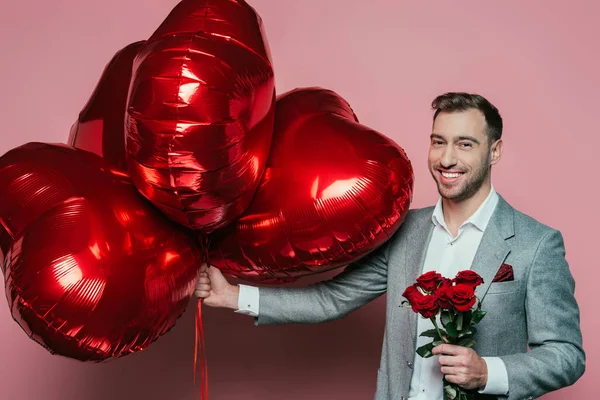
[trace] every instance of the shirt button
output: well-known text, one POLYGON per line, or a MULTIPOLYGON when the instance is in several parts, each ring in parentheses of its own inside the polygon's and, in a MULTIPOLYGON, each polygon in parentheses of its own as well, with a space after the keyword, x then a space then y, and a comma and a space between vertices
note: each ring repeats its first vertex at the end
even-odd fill
POLYGON ((413 367, 413 363, 409 361, 407 361, 407 365, 411 370, 413 367))

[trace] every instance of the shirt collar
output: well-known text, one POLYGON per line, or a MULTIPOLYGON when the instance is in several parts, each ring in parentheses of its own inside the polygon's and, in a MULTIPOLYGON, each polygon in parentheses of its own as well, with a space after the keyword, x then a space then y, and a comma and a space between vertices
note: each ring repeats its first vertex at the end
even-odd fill
MULTIPOLYGON (((492 184, 490 192, 486 199, 474 213, 463 223, 459 229, 468 224, 471 224, 483 232, 487 226, 498 202, 498 195, 492 184)), ((435 225, 447 228, 443 214, 441 197, 440 197, 434 209, 432 216, 432 220, 435 225)))

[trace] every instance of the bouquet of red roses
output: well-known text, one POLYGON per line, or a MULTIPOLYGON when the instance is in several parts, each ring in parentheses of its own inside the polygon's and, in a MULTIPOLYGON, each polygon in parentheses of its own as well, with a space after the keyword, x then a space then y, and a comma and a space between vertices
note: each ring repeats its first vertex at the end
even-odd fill
MULTIPOLYGON (((433 348, 443 343, 447 343, 471 348, 476 343, 473 337, 477 331, 475 325, 485 316, 486 312, 481 310, 481 304, 475 296, 475 288, 483 283, 483 279, 476 272, 469 270, 459 271, 454 279, 449 279, 434 271, 427 272, 418 277, 416 283, 406 288, 402 296, 408 300, 401 303, 402 305, 409 304, 414 312, 419 314, 424 318, 430 318, 435 328, 422 332, 420 336, 432 338, 432 342, 418 348, 415 352, 424 358, 431 357, 433 348), (437 319, 439 313, 442 328, 438 324, 437 319)), ((472 394, 459 386, 444 380, 444 394, 449 399, 466 400, 473 398, 472 394)))

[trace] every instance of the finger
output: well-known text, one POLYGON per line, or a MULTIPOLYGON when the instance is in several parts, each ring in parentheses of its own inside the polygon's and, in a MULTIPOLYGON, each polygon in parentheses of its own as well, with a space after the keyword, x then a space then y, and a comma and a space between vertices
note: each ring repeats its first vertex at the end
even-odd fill
POLYGON ((210 291, 204 290, 195 290, 193 295, 199 298, 203 298, 202 299, 206 298, 210 296, 210 291))
POLYGON ((441 354, 450 355, 457 355, 464 354, 465 350, 469 350, 467 348, 460 346, 448 344, 442 344, 437 346, 432 349, 432 353, 435 355, 441 354))
POLYGON ((195 290, 198 291, 206 291, 210 292, 211 288, 211 286, 207 284, 198 284, 200 285, 196 285, 195 290))
POLYGON ((447 382, 448 380, 448 382, 460 385, 463 381, 461 377, 458 375, 445 375, 444 377, 447 382))
POLYGON ((443 366, 442 365, 441 370, 442 374, 447 375, 463 375, 463 369, 459 367, 443 366))
POLYGON ((197 279, 197 285, 200 284, 210 284, 210 278, 207 276, 202 276, 197 279))
POLYGON ((204 262, 200 265, 199 273, 200 272, 206 272, 208 268, 208 264, 204 262))
POLYGON ((458 356, 451 356, 441 355, 443 356, 439 356, 438 361, 440 365, 445 366, 453 366, 462 365, 462 358, 458 356))

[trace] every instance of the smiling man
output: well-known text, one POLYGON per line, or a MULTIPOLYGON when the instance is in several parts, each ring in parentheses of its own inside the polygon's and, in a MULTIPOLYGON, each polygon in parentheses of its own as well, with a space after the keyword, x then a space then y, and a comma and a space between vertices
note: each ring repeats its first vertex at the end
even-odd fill
POLYGON ((258 325, 284 323, 318 323, 338 319, 387 292, 386 327, 375 396, 376 400, 443 400, 442 378, 470 390, 479 398, 532 399, 575 382, 584 372, 585 360, 579 323, 579 310, 574 295, 574 281, 565 258, 564 243, 560 232, 542 224, 511 207, 494 189, 491 182, 492 167, 500 161, 503 149, 501 116, 495 106, 480 95, 464 93, 445 93, 432 102, 434 113, 428 164, 441 196, 436 206, 410 211, 399 231, 384 245, 330 280, 303 288, 257 288, 243 285, 231 286, 216 267, 202 267, 195 292, 208 306, 226 307, 254 316, 258 325), (431 322, 400 306, 403 292, 422 273, 434 270, 449 278, 470 267, 485 279, 476 292, 488 314, 478 325, 477 344, 473 349, 444 344, 433 349, 434 357, 423 359, 415 355, 415 349, 430 340, 418 334, 432 328, 431 322))

